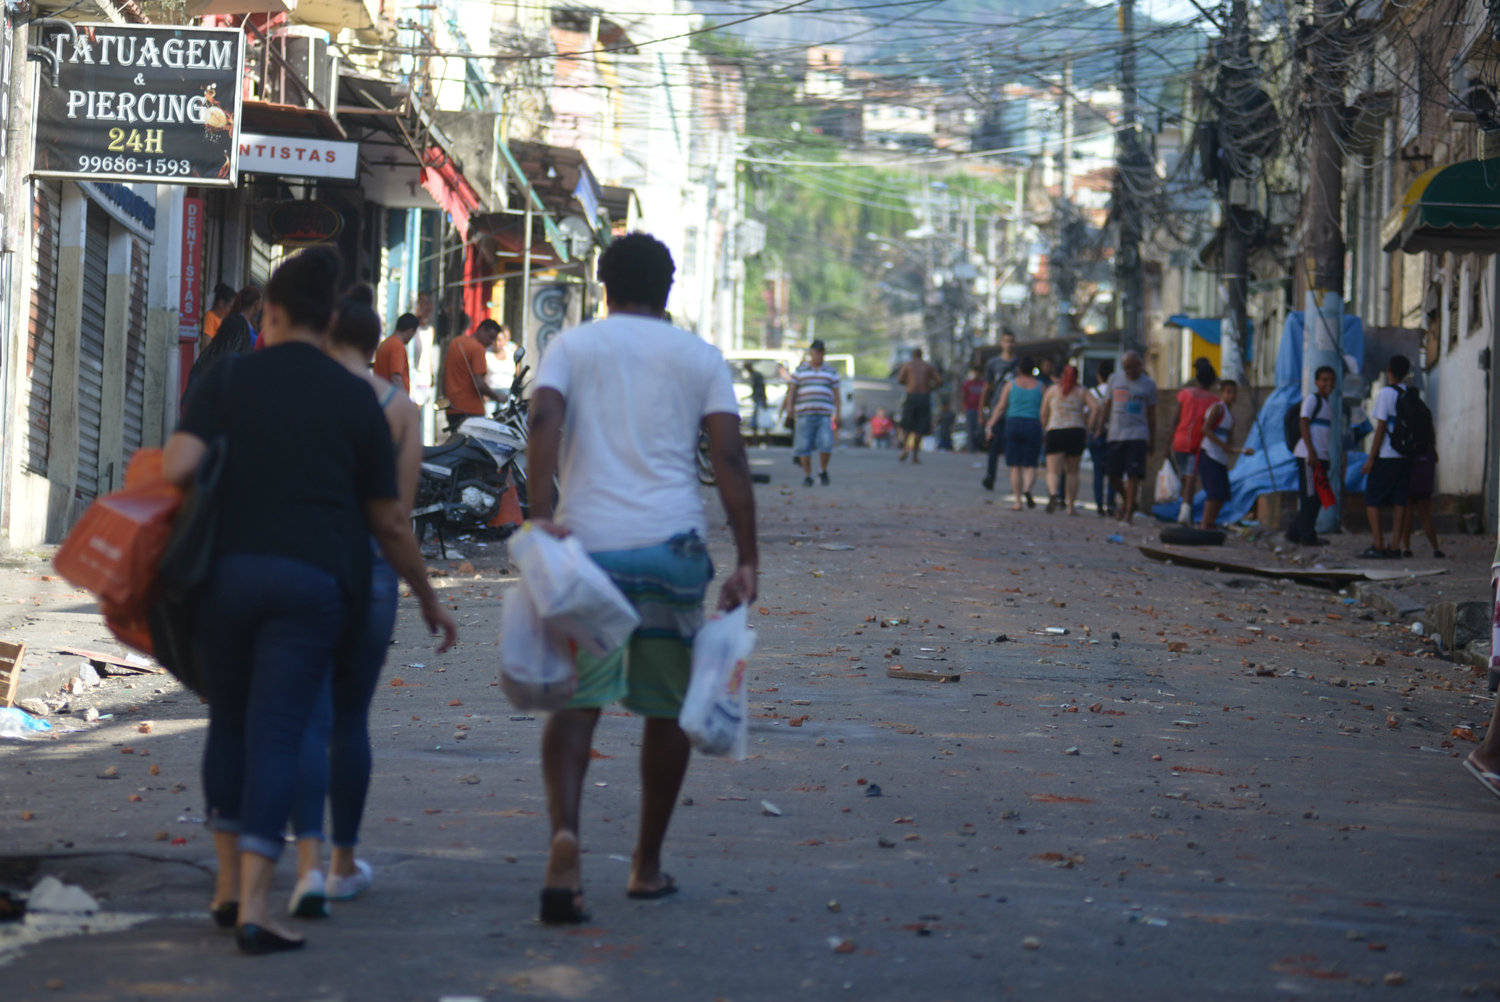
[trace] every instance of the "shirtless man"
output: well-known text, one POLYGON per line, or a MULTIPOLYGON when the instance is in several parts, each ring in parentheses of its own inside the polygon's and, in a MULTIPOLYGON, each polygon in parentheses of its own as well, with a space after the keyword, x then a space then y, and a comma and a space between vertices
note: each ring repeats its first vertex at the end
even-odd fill
POLYGON ((932 391, 940 385, 942 379, 936 368, 924 360, 922 349, 913 349, 911 358, 898 371, 896 379, 906 391, 900 422, 903 434, 903 447, 899 461, 905 461, 909 454, 914 464, 919 462, 921 439, 932 432, 932 391))

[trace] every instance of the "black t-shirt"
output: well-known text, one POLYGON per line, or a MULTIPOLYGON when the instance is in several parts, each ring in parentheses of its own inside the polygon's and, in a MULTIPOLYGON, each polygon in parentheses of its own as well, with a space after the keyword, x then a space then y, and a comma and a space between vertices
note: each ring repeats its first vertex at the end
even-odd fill
POLYGON ((274 347, 212 367, 191 390, 178 429, 209 442, 225 435, 229 456, 222 484, 217 551, 221 554, 264 554, 296 558, 328 571, 348 586, 357 583, 360 566, 368 566, 369 530, 362 506, 366 501, 397 498, 394 453, 389 428, 370 386, 313 346, 294 342, 274 347))

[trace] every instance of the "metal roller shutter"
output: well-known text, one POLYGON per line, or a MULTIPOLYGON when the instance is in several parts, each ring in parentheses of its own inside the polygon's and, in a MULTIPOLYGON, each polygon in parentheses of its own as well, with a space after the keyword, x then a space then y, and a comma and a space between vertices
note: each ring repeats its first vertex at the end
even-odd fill
POLYGON ((44 477, 48 470, 51 394, 55 331, 55 316, 59 251, 60 212, 62 199, 60 182, 36 181, 33 186, 33 247, 35 268, 31 290, 27 350, 27 416, 24 469, 44 477))
POLYGON ((131 240, 131 252, 128 317, 126 336, 122 433, 123 451, 119 470, 123 471, 130 458, 141 446, 143 441, 147 327, 147 289, 149 269, 149 251, 144 241, 137 237, 131 240))
POLYGON ((90 201, 88 206, 83 265, 78 387, 78 465, 75 495, 82 500, 90 500, 99 494, 101 466, 100 449, 105 341, 106 304, 110 219, 105 212, 90 201))

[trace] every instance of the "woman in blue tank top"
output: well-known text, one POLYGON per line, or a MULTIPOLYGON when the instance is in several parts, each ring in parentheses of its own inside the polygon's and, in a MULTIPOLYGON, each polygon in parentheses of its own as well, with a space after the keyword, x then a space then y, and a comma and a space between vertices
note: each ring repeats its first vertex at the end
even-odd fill
POLYGON ((989 418, 986 428, 988 434, 1003 416, 1005 420, 1006 462, 1009 469, 1013 496, 1012 510, 1021 511, 1023 499, 1026 507, 1035 507, 1031 492, 1036 478, 1043 437, 1040 416, 1044 388, 1034 374, 1034 360, 1024 355, 1018 362, 1012 378, 1004 387, 989 418))

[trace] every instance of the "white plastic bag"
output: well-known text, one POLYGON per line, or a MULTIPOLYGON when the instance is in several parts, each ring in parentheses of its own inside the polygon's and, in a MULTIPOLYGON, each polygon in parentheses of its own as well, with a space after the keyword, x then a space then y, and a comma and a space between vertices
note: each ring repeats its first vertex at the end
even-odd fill
POLYGON ((1163 462, 1156 479, 1153 499, 1155 503, 1161 503, 1178 498, 1181 488, 1181 481, 1169 458, 1163 462))
POLYGON ((548 630, 574 641, 582 651, 602 658, 625 644, 639 624, 639 614, 574 536, 561 540, 528 524, 510 538, 509 550, 516 563, 523 583, 548 630))
POLYGON ((748 627, 747 608, 743 605, 706 621, 693 642, 691 679, 679 717, 679 724, 697 749, 706 754, 742 759, 747 755, 748 737, 747 694, 745 683, 746 662, 755 645, 755 633, 748 627))
POLYGON ((502 689, 516 709, 555 710, 566 704, 576 690, 577 679, 575 659, 569 642, 548 632, 536 610, 528 590, 520 585, 512 585, 505 593, 502 606, 500 640, 502 689))

